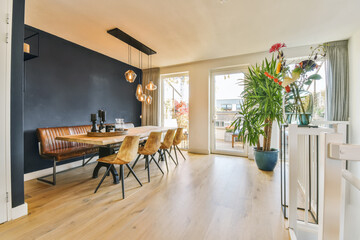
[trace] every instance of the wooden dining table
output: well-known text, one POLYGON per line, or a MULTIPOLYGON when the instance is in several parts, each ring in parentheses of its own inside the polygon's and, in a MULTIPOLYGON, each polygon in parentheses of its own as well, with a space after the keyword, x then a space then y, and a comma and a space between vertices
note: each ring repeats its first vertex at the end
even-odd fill
MULTIPOLYGON (((165 132, 171 128, 162 127, 154 126, 140 126, 142 127, 129 128, 127 134, 119 136, 103 137, 91 137, 86 134, 73 135, 61 136, 56 137, 56 140, 75 142, 95 145, 99 146, 99 158, 101 158, 115 153, 115 148, 121 144, 124 140, 126 136, 136 135, 140 136, 140 139, 144 139, 148 137, 151 132, 160 132, 158 131, 165 132)), ((98 162, 93 172, 93 178, 97 178, 99 170, 102 166, 107 168, 110 164, 98 162)), ((114 184, 119 184, 119 176, 114 166, 112 164, 110 171, 113 177, 114 184)))

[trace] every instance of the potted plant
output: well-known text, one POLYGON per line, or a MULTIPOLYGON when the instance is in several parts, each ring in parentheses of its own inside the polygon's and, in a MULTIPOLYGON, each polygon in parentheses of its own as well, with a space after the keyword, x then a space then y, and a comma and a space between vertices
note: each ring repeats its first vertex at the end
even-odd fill
POLYGON ((282 107, 282 102, 284 91, 282 84, 279 80, 281 77, 281 73, 276 71, 277 65, 277 61, 273 56, 270 61, 266 59, 259 65, 252 66, 248 68, 248 72, 243 80, 244 90, 242 93, 243 102, 240 107, 240 110, 236 119, 232 124, 236 132, 251 146, 256 146, 255 151, 255 160, 259 169, 267 171, 272 171, 276 165, 278 157, 278 150, 271 148, 271 141, 272 127, 275 120, 279 124, 283 122, 282 107), (263 136, 263 143, 261 148, 260 140, 260 136, 263 136), (274 78, 273 80, 267 76, 271 74, 274 78))
POLYGON ((297 118, 299 125, 308 125, 311 119, 313 101, 312 96, 308 91, 313 81, 322 79, 318 72, 321 66, 315 62, 326 56, 326 52, 323 44, 311 49, 311 53, 307 59, 297 63, 293 70, 286 62, 282 48, 287 46, 283 43, 277 43, 272 46, 269 51, 271 53, 278 53, 275 59, 273 54, 271 61, 265 59, 260 66, 256 65, 249 68, 249 73, 245 74, 244 85, 244 90, 242 96, 244 100, 239 112, 239 115, 232 125, 237 132, 244 137, 244 141, 248 143, 252 146, 256 145, 255 154, 255 160, 258 167, 262 170, 272 171, 276 165, 278 157, 278 150, 271 148, 271 139, 272 127, 274 120, 280 125, 283 121, 283 112, 282 99, 285 94, 285 104, 284 109, 287 115, 287 121, 291 121, 293 117, 297 118), (260 139, 263 135, 263 143, 261 148, 260 139))

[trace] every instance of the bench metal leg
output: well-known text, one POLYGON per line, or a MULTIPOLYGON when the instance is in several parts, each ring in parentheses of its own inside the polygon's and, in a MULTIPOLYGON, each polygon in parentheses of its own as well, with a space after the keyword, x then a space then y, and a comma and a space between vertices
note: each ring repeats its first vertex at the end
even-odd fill
POLYGON ((47 175, 36 179, 38 180, 49 184, 56 185, 56 160, 54 157, 53 162, 53 174, 47 175), (53 181, 50 181, 43 178, 45 178, 49 176, 53 175, 51 176, 53 176, 53 181))

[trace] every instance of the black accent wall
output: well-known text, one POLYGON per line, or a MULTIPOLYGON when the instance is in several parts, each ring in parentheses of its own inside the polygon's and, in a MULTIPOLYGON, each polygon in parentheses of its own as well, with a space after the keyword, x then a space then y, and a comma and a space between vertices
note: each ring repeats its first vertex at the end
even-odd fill
POLYGON ((24 56, 23 52, 24 26, 24 14, 25 0, 14 0, 13 3, 12 38, 11 61, 11 136, 11 166, 12 208, 16 207, 24 203, 24 154, 23 107, 23 86, 24 62, 23 60, 24 56))
POLYGON ((90 124, 90 113, 96 113, 98 109, 106 110, 107 122, 114 122, 114 118, 124 118, 126 122, 133 122, 136 126, 140 125, 141 103, 136 100, 135 93, 137 82, 130 84, 124 79, 124 73, 131 68, 141 78, 142 73, 140 69, 132 67, 124 63, 101 54, 32 27, 25 26, 25 36, 28 29, 39 32, 39 57, 29 60, 25 62, 24 101, 24 148, 25 156, 24 163, 25 173, 31 172, 51 167, 53 162, 39 158, 36 129, 40 127, 48 127, 82 125, 90 124))

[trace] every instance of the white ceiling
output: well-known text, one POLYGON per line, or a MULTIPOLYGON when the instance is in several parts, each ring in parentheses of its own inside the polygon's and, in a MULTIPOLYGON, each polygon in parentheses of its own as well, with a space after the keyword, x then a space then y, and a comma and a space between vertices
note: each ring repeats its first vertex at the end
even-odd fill
MULTIPOLYGON (((271 45, 276 42, 284 42, 290 47, 299 46, 349 38, 354 31, 360 28, 360 0, 354 0, 224 0, 222 4, 220 0, 66 0, 26 0, 25 23, 86 47, 122 61, 127 62, 127 45, 106 33, 107 30, 115 27, 119 28, 158 52, 153 58, 153 65, 160 66, 166 66, 202 60, 238 55, 268 50, 271 45)), ((138 66, 138 50, 133 50, 133 65, 138 66)), ((148 67, 144 62, 143 67, 148 67)))

